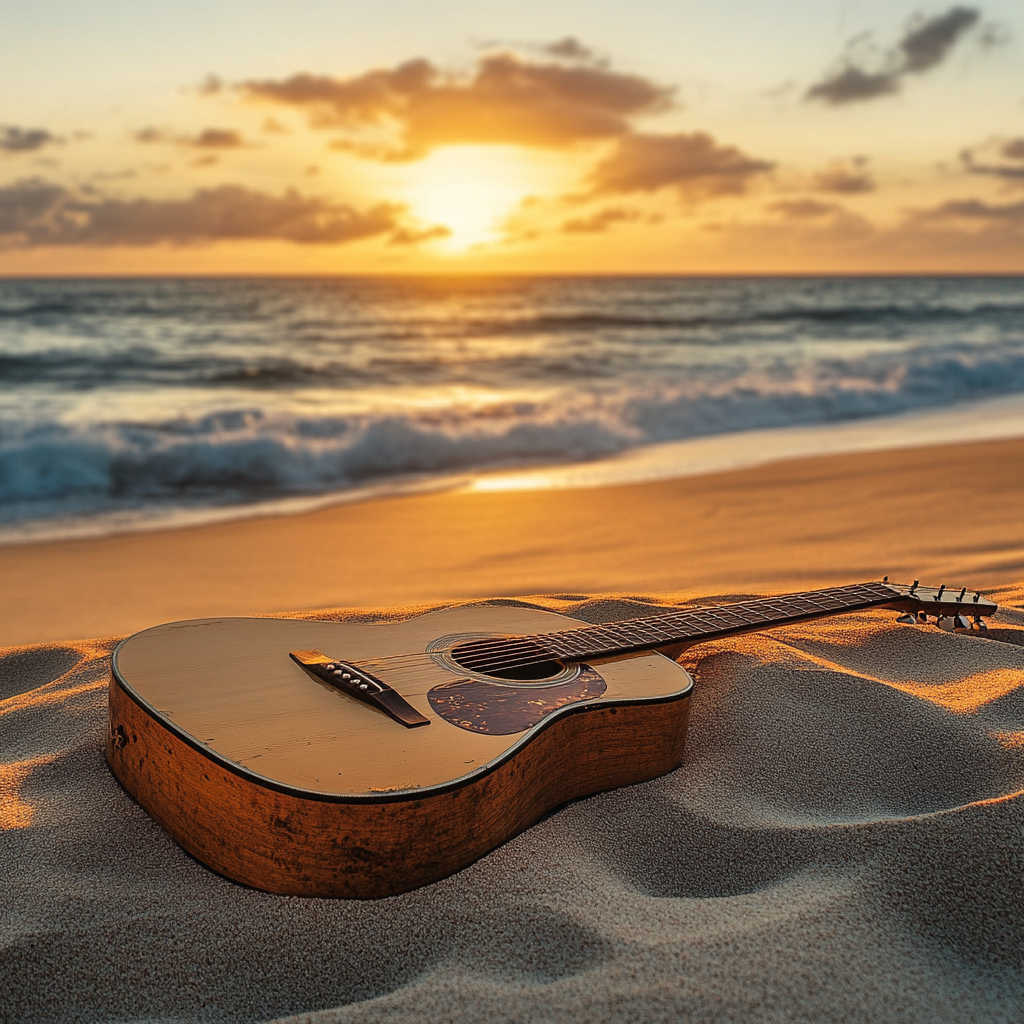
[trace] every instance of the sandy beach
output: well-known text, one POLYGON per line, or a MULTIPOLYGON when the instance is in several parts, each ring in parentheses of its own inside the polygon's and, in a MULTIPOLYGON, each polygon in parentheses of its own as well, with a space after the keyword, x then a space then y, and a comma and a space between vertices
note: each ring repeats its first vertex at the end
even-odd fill
POLYGON ((1024 441, 1005 441, 794 461, 698 478, 593 490, 424 495, 186 530, 3 548, 0 671, 2 956, 0 1020, 23 1023, 75 1020, 307 1021, 760 1020, 1018 1021, 1024 1011, 1024 489, 1024 441), (162 620, 212 614, 304 613, 341 620, 411 614, 437 603, 514 596, 589 621, 607 621, 673 605, 881 576, 979 587, 1001 603, 987 636, 896 625, 892 612, 863 613, 694 648, 683 657, 698 682, 684 766, 664 778, 571 804, 450 879, 404 896, 368 903, 278 898, 225 881, 183 854, 121 790, 104 763, 107 665, 116 637, 162 620))
POLYGON ((981 587, 1010 584, 1024 578, 1024 439, 800 459, 736 471, 626 486, 584 489, 426 494, 331 507, 300 515, 252 519, 193 528, 0 547, 0 644, 21 644, 130 633, 157 623, 207 615, 251 615, 333 607, 368 608, 537 594, 656 593, 688 598, 709 594, 782 591, 882 577, 981 587))

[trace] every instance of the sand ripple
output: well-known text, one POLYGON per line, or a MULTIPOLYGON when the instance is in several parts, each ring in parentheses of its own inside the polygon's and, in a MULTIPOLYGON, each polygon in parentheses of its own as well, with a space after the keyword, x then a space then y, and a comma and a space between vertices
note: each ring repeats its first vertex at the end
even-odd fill
MULTIPOLYGON (((113 640, 0 651, 0 994, 0 1020, 23 1023, 66 1021, 314 1021, 771 1020, 1019 1021, 1024 1013, 1024 620, 1017 590, 988 639, 893 625, 891 613, 869 614, 707 646, 687 656, 698 681, 686 764, 671 776, 569 805, 455 877, 405 896, 372 903, 281 898, 245 889, 209 872, 178 849, 120 789, 103 762, 106 663, 113 640)), ((647 611, 643 598, 590 600, 567 595, 544 604, 598 622, 647 611)))

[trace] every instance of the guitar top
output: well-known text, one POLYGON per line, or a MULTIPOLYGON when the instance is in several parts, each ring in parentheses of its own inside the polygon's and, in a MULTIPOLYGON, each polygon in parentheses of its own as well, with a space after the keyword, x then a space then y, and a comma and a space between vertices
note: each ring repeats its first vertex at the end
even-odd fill
POLYGON ((273 619, 215 618, 165 624, 136 634, 120 644, 111 661, 109 764, 130 794, 191 854, 229 878, 274 892, 366 898, 399 893, 445 876, 475 860, 565 800, 654 777, 677 768, 682 759, 693 682, 670 655, 707 640, 869 607, 896 607, 905 623, 933 615, 941 628, 962 631, 979 628, 996 605, 968 591, 899 586, 884 581, 704 609, 688 609, 598 626, 537 609, 477 606, 434 612, 398 623, 362 624, 273 619))
POLYGON ((479 771, 514 745, 551 710, 576 698, 611 703, 687 693, 692 684, 682 667, 657 654, 634 656, 601 667, 602 693, 590 694, 583 671, 576 667, 542 683, 489 679, 450 664, 446 650, 432 656, 424 650, 440 638, 478 638, 480 634, 530 629, 537 632, 581 625, 577 620, 538 610, 482 606, 431 613, 399 624, 365 625, 295 620, 231 618, 194 620, 158 626, 130 637, 115 654, 115 673, 177 734, 233 768, 294 789, 353 796, 438 787, 479 771), (347 663, 362 664, 394 688, 431 726, 407 729, 381 710, 352 698, 308 672, 290 653, 308 650, 333 652, 347 663), (451 687, 477 684, 501 710, 506 720, 490 728, 462 726, 470 712, 463 707, 445 719, 431 703, 453 695, 451 687))

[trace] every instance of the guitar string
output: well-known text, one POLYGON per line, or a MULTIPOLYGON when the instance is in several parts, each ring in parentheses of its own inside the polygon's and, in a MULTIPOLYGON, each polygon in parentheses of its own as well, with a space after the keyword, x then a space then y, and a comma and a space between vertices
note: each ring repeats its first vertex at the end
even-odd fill
MULTIPOLYGON (((505 661, 487 664, 497 668, 513 667, 526 654, 532 655, 522 665, 548 660, 593 656, 605 650, 626 650, 658 642, 656 646, 665 646, 690 639, 695 635, 721 631, 699 628, 696 634, 690 631, 693 626, 705 626, 709 624, 695 619, 741 613, 756 614, 761 621, 723 622, 727 629, 739 626, 754 626, 786 621, 809 613, 807 608, 786 609, 789 614, 780 615, 776 607, 774 615, 764 617, 752 606, 768 604, 792 604, 799 600, 812 605, 811 614, 823 616, 883 602, 889 595, 870 594, 866 602, 864 594, 850 595, 856 598, 853 602, 843 602, 839 608, 824 607, 808 599, 811 595, 836 599, 836 591, 816 591, 710 608, 701 607, 606 624, 596 624, 575 630, 554 631, 546 634, 498 636, 486 642, 469 640, 428 651, 366 659, 367 663, 394 662, 409 657, 419 657, 420 653, 434 654, 449 653, 461 646, 470 646, 475 661, 487 655, 501 653, 506 656, 505 661), (627 648, 622 645, 583 650, 569 655, 552 650, 538 652, 537 647, 561 639, 560 634, 589 634, 599 637, 602 630, 628 631, 629 627, 645 630, 668 627, 671 636, 651 639, 649 634, 627 648)), ((849 589, 860 589, 861 585, 852 585, 849 589)), ((712 621, 711 625, 723 625, 712 621)))
MULTIPOLYGON (((389 680, 400 685, 418 677, 414 672, 418 664, 427 665, 433 661, 430 655, 436 651, 366 660, 355 664, 371 666, 378 662, 403 660, 404 664, 393 667, 388 676, 389 680)), ((490 674, 510 668, 523 667, 531 663, 513 659, 487 665, 488 672, 482 669, 476 669, 484 674, 490 674)), ((830 613, 834 614, 870 608, 871 604, 860 603, 837 609, 823 609, 820 614, 824 618, 830 613)), ((761 625, 766 627, 785 624, 790 619, 783 618, 772 620, 768 620, 764 623, 742 623, 731 628, 743 628, 743 626, 756 626, 761 625)), ((507 683, 516 683, 515 679, 509 679, 507 683)), ((680 641, 689 638, 680 636, 680 641)), ((730 635, 727 631, 721 635, 730 635)), ((537 660, 550 660, 546 658, 537 660)))
POLYGON ((863 593, 863 589, 872 584, 855 584, 847 587, 801 593, 722 606, 690 608, 658 615, 543 634, 498 637, 485 643, 469 641, 460 642, 431 651, 364 659, 359 664, 395 663, 409 658, 420 659, 434 654, 449 653, 462 645, 471 645, 475 664, 481 656, 500 653, 506 656, 499 662, 486 662, 485 668, 498 671, 561 658, 576 660, 608 651, 667 646, 710 632, 719 633, 723 631, 700 629, 694 634, 684 627, 708 625, 694 620, 712 615, 747 613, 758 615, 759 621, 712 623, 726 626, 726 632, 739 627, 778 624, 807 615, 808 608, 791 608, 797 602, 813 605, 809 613, 817 617, 870 607, 891 598, 891 594, 863 593), (589 633, 599 636, 602 630, 657 629, 664 626, 675 632, 671 636, 652 639, 648 636, 631 645, 582 650, 575 655, 567 655, 551 650, 537 652, 538 645, 559 640, 559 633, 589 633), (839 608, 823 607, 810 598, 838 599, 852 597, 854 601, 842 601, 839 608), (762 617, 756 606, 775 605, 775 615, 762 617), (779 614, 778 605, 789 605, 788 614, 779 614))

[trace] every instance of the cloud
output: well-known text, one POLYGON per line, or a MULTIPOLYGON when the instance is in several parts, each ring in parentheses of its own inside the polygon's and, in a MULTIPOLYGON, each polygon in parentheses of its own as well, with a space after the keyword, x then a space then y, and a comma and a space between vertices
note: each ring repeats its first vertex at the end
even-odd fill
POLYGON ((450 229, 443 225, 437 225, 421 229, 403 228, 396 230, 391 234, 388 240, 388 245, 416 245, 425 242, 450 237, 452 233, 450 229))
POLYGON ((980 21, 980 12, 974 8, 955 6, 943 13, 929 18, 916 18, 908 26, 895 47, 880 55, 875 53, 869 36, 860 36, 851 41, 846 54, 834 72, 807 90, 805 99, 822 101, 832 106, 868 100, 897 93, 907 75, 923 73, 941 64, 961 37, 980 21), (876 64, 873 69, 864 65, 876 64))
POLYGON ((999 223, 1024 224, 1024 201, 1005 204, 995 204, 977 199, 964 199, 950 200, 931 208, 920 209, 912 211, 912 219, 923 220, 951 220, 992 224, 999 223))
POLYGON ((200 95, 207 96, 217 95, 223 91, 224 87, 224 81, 218 76, 211 73, 205 77, 198 87, 198 91, 200 95))
POLYGON ((1024 137, 1007 140, 995 140, 982 146, 964 150, 961 154, 961 159, 970 173, 1000 178, 1008 183, 1024 186, 1024 137))
POLYGON ((0 153, 17 154, 32 152, 59 141, 53 134, 42 128, 26 129, 14 126, 0 126, 0 153))
POLYGON ((133 133, 134 140, 143 144, 174 144, 185 147, 210 150, 243 148, 246 144, 242 134, 233 129, 221 128, 207 128, 194 135, 176 135, 166 130, 150 126, 133 133))
POLYGON ((842 212, 842 207, 834 203, 825 203, 812 199, 781 200, 768 205, 766 209, 779 215, 788 220, 806 220, 819 218, 824 216, 842 212))
POLYGON ((899 44, 904 60, 904 71, 918 73, 928 70, 942 62, 962 35, 979 21, 980 13, 976 8, 953 7, 943 14, 929 19, 920 19, 911 26, 899 44))
POLYGON ((858 194, 874 191, 877 185, 866 169, 867 160, 861 157, 852 159, 849 163, 842 161, 834 161, 824 170, 814 176, 813 186, 817 191, 840 194, 858 194))
POLYGON ((383 203, 363 211, 324 198, 304 195, 292 189, 280 195, 257 192, 234 184, 199 190, 184 199, 122 199, 89 192, 75 193, 59 185, 39 179, 28 179, 0 188, 0 239, 8 246, 58 245, 139 246, 275 239, 304 244, 340 244, 403 231, 401 207, 383 203))
POLYGON ((621 207, 610 207, 598 211, 587 217, 569 219, 562 224, 561 230, 566 233, 574 234, 603 233, 617 223, 637 221, 642 215, 640 211, 621 207))
POLYGON ((336 147, 381 160, 414 160, 441 146, 464 144, 505 144, 562 149, 580 142, 615 138, 631 131, 630 118, 662 111, 670 106, 673 92, 640 76, 619 73, 600 67, 530 62, 508 52, 481 57, 471 75, 444 74, 426 59, 411 60, 391 69, 374 70, 347 80, 301 73, 282 80, 247 81, 237 86, 250 100, 305 109, 314 128, 346 130, 357 135, 336 142, 336 147))
POLYGON ((543 52, 564 60, 585 63, 595 63, 597 60, 596 53, 581 43, 574 37, 568 36, 543 47, 543 52))
POLYGON ((688 198, 705 197, 743 193, 751 179, 772 169, 774 164, 750 157, 735 147, 720 144, 706 132, 667 135, 637 134, 620 139, 613 152, 595 167, 588 178, 594 193, 652 192, 665 188, 675 188, 688 198))

